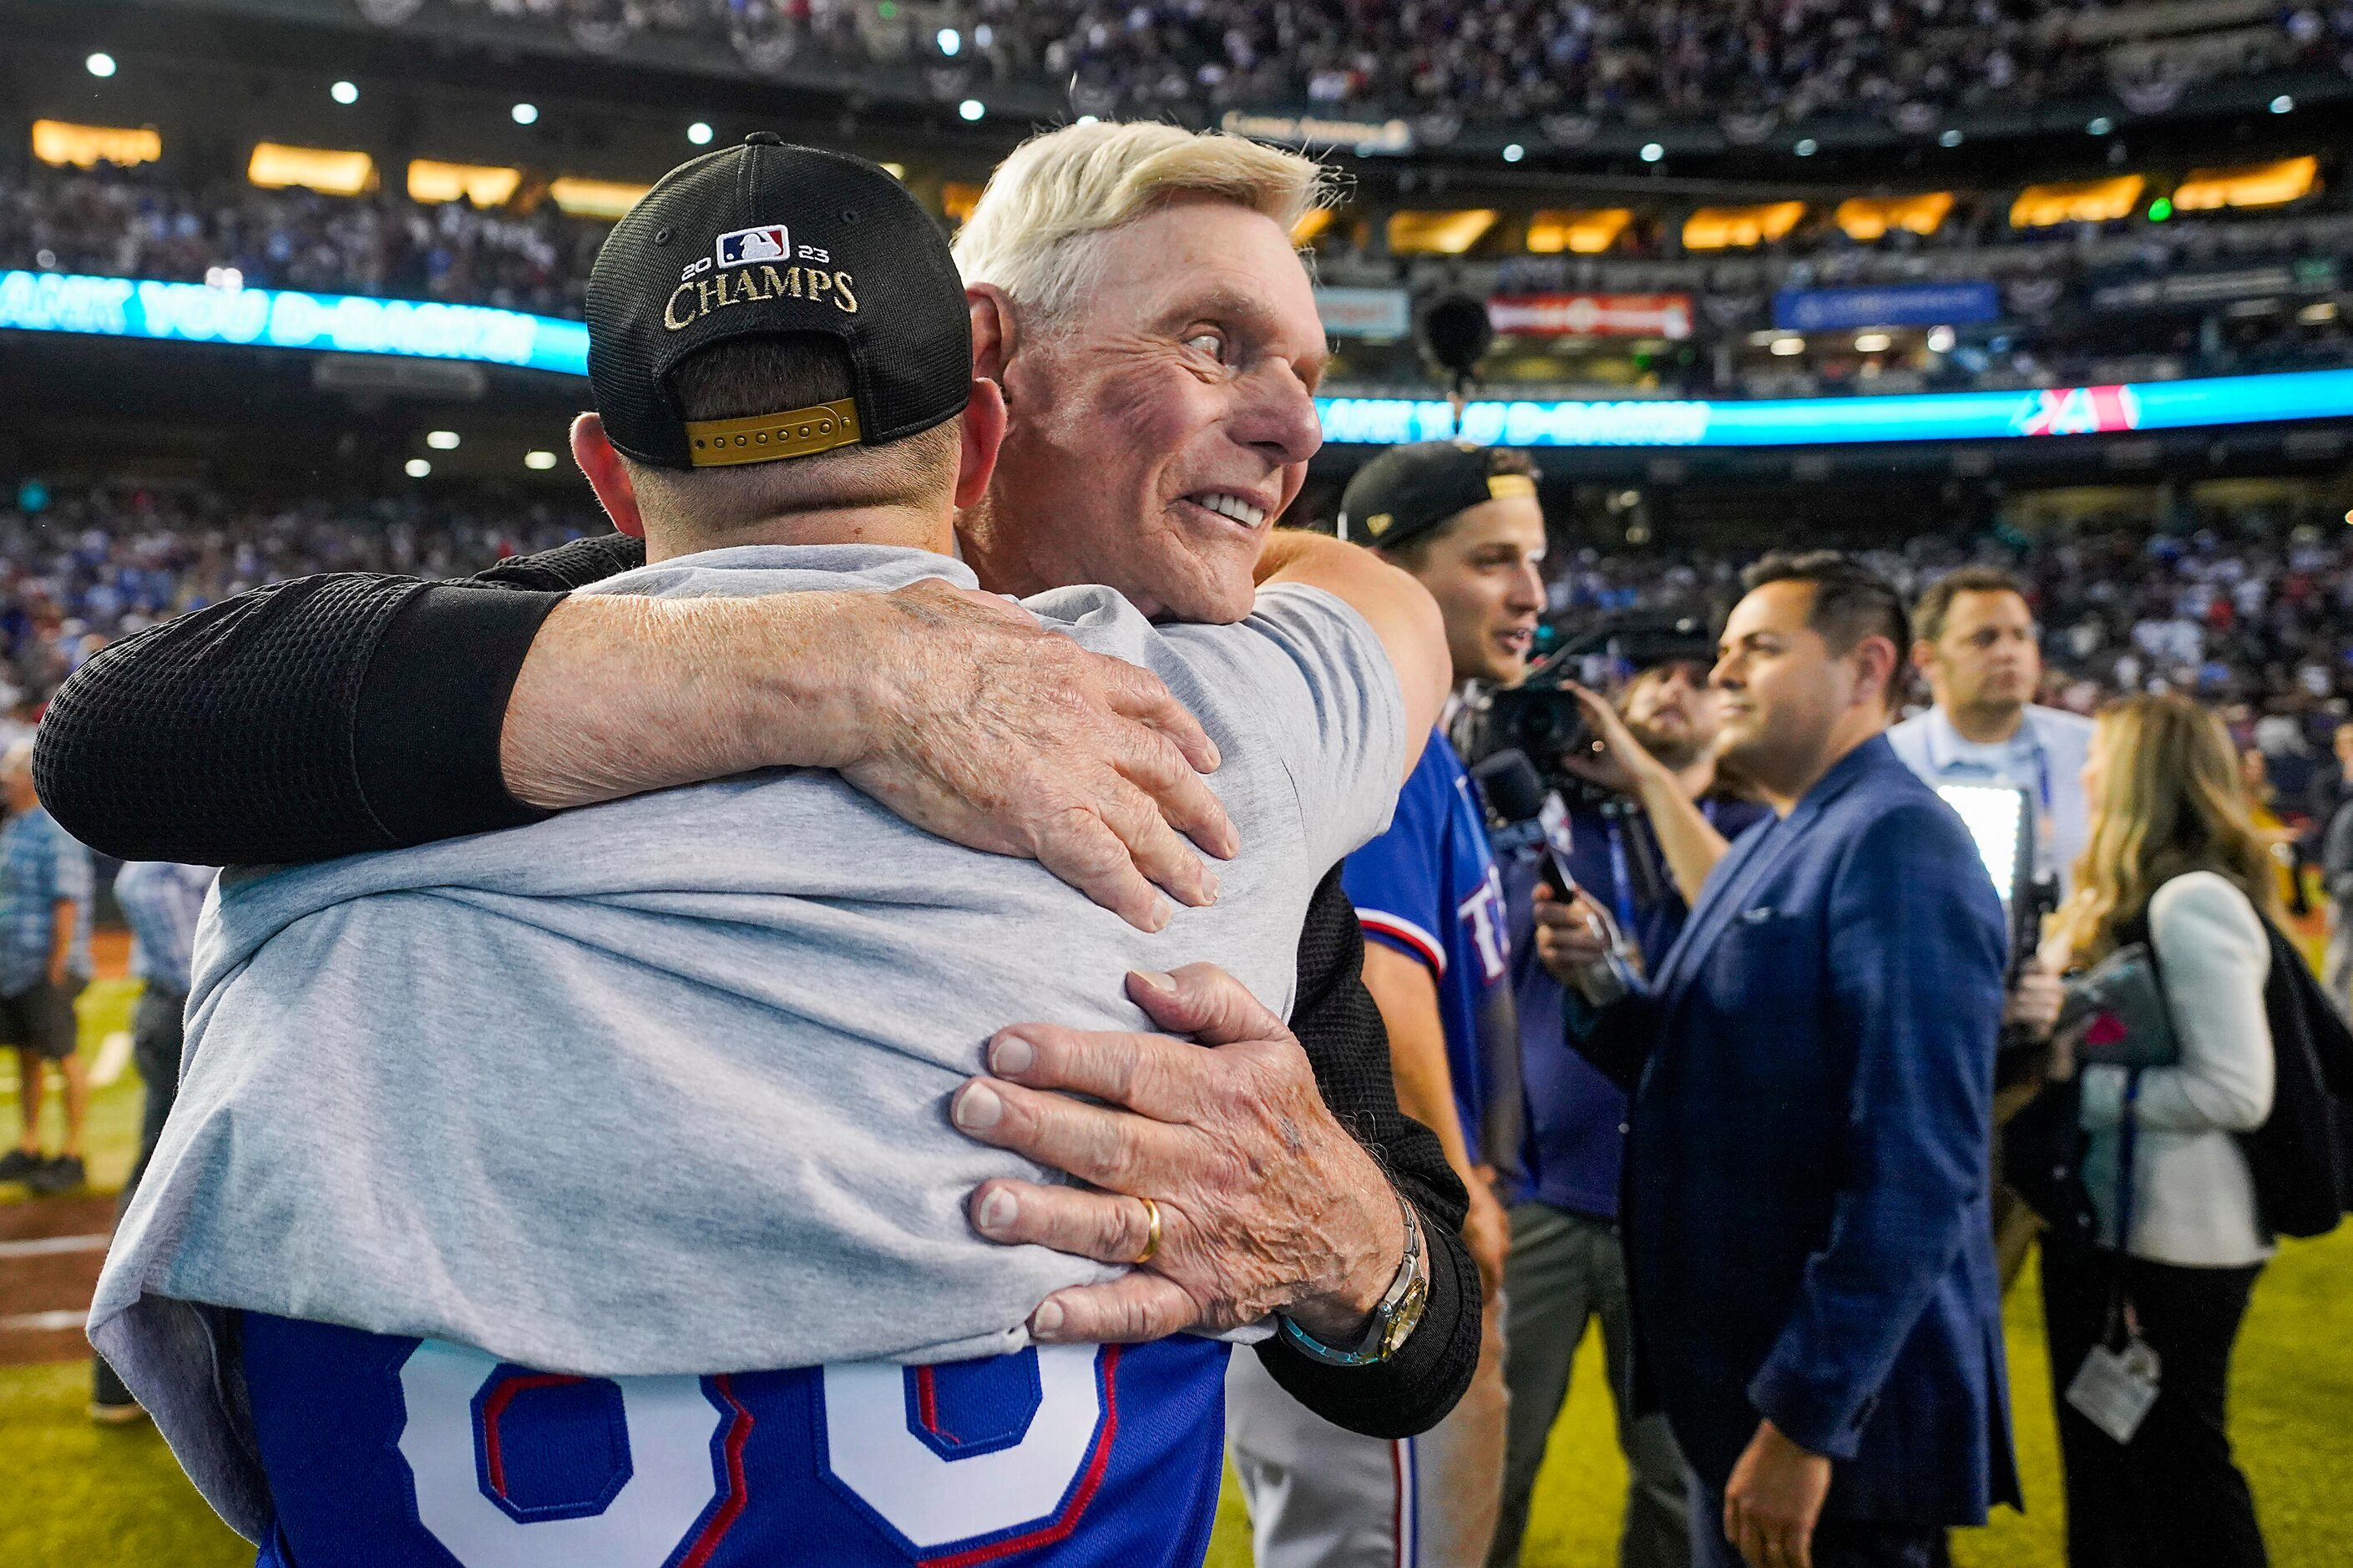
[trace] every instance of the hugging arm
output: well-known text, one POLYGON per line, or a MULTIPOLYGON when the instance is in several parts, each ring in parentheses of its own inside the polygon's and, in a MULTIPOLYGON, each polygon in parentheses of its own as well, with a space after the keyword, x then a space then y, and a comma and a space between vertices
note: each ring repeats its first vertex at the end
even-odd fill
POLYGON ((1132 922, 1154 930, 1167 915, 1161 891, 1196 904, 1210 896, 1201 856, 1233 853, 1234 830, 1199 775, 1216 765, 1215 746, 1149 673, 1078 647, 995 597, 928 581, 897 592, 664 601, 569 592, 642 563, 638 542, 609 534, 505 563, 461 584, 352 573, 284 581, 185 616, 99 653, 60 689, 39 731, 35 771, 44 802, 76 837, 126 858, 261 865, 323 858, 516 826, 563 808, 773 765, 830 766, 909 821, 975 847, 1032 858, 1132 922))

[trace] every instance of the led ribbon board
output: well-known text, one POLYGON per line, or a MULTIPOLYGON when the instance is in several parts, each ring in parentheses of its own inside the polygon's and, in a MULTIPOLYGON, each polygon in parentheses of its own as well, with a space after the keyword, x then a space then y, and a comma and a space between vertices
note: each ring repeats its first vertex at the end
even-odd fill
MULTIPOLYGON (((2155 430, 2353 416, 2353 370, 2330 370, 2050 390, 1750 401, 1472 402, 1464 411, 1460 436, 1477 444, 1521 447, 1744 447, 1913 441, 1956 441, 2155 430)), ((1451 405, 1440 400, 1334 397, 1316 400, 1327 441, 1388 445, 1456 437, 1451 405)))
POLYGON ((0 271, 0 329, 85 333, 122 338, 216 342, 482 362, 586 375, 588 334, 583 322, 477 306, 20 271, 0 271))
MULTIPOLYGON (((1525 447, 1757 447, 1909 441, 1935 442, 2152 430, 2353 416, 2353 368, 2039 391, 1769 400, 1483 401, 1468 404, 1460 434, 1472 442, 1525 447)), ((0 329, 475 361, 585 376, 588 338, 584 322, 486 307, 14 270, 0 272, 0 329)), ((1326 440, 1343 444, 1391 444, 1454 437, 1451 406, 1443 400, 1330 397, 1315 402, 1326 440)))

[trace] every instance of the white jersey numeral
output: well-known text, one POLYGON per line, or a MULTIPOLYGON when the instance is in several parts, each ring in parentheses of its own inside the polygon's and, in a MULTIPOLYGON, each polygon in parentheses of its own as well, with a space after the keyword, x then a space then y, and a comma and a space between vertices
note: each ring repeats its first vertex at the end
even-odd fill
POLYGON ((413 1474, 419 1521, 467 1568, 659 1568, 719 1494, 712 1447, 723 1417, 693 1377, 617 1378, 624 1407, 630 1474, 601 1510, 591 1515, 524 1521, 515 1518, 485 1493, 478 1467, 474 1399, 501 1363, 482 1351, 427 1341, 411 1353, 399 1373, 407 1415, 398 1446, 413 1474))
MULTIPOLYGON (((406 1414, 397 1447, 411 1470, 419 1521, 466 1568, 661 1568, 694 1539, 691 1560, 703 1562, 749 1498, 713 1511, 726 1484, 713 1459, 729 1417, 691 1375, 603 1379, 619 1389, 628 1473, 608 1497, 553 1517, 526 1518, 491 1496, 484 1455, 500 1452, 495 1404, 480 1399, 502 1363, 481 1351, 430 1341, 418 1344, 399 1371, 406 1414)), ((1031 1527, 1029 1534, 990 1545, 981 1556, 1045 1544, 1069 1534, 1090 1500, 1114 1430, 1108 1380, 1118 1350, 1063 1345, 1034 1350, 1038 1405, 1018 1436, 955 1451, 916 1434, 916 1410, 932 1413, 928 1371, 880 1363, 826 1366, 818 1387, 826 1476, 936 1568, 956 1568, 955 1543, 1031 1527)))

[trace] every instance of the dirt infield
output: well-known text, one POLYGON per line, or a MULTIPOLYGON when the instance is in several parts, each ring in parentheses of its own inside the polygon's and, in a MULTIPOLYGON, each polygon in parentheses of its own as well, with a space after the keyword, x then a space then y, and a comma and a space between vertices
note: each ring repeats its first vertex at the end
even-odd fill
POLYGON ((111 1193, 0 1204, 0 1365, 76 1360, 90 1354, 82 1324, 114 1222, 115 1197, 111 1193))

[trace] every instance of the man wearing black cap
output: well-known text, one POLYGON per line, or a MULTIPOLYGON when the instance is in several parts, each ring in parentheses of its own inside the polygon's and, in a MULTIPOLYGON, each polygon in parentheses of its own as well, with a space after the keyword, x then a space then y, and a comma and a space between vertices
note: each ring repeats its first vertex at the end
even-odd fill
MULTIPOLYGON (((1487 1290, 1486 1330, 1478 1376, 1461 1405, 1429 1435, 1384 1442, 1332 1426, 1280 1393, 1261 1370, 1238 1362, 1230 1376, 1232 1446, 1251 1507, 1262 1568, 1404 1563, 1482 1564, 1495 1522, 1505 1422, 1499 1285, 1510 1230, 1495 1185, 1517 1167, 1523 1118, 1503 893, 1475 786, 1442 731, 1431 735, 1386 833, 1349 857, 1342 875, 1367 936, 1365 973, 1388 1032, 1400 1106, 1437 1131, 1472 1198, 1465 1230, 1487 1290)), ((1516 452, 1436 441, 1389 449, 1361 468, 1344 493, 1338 531, 1402 567, 1430 591, 1444 614, 1453 682, 1511 686, 1522 679, 1545 595, 1539 571, 1546 539, 1531 463, 1516 452)))
MULTIPOLYGON (((1132 1347, 1039 1342, 1058 1289, 1113 1286, 1144 1261, 1180 1286, 1199 1265, 1194 1214, 1075 1149, 1063 1156, 1138 1237, 1112 1266, 974 1236, 1000 1197, 1041 1191, 1038 1166, 958 1135, 1037 1115, 1027 1068, 1085 1038, 1035 1027, 998 1034, 980 1081, 978 1044, 1006 1021, 1040 1012, 1103 1030, 1134 1026, 1178 982, 1151 972, 1164 940, 1094 908, 1029 862, 962 849, 881 811, 835 773, 803 768, 630 799, 493 835, 227 880, 198 975, 182 1097, 100 1282, 91 1330, 210 1500, 275 1561, 638 1563, 1198 1561, 1218 1489, 1223 1347, 1185 1335, 1132 1347)), ((997 386, 968 379, 961 288, 939 232, 886 174, 857 160, 765 142, 674 170, 614 232, 590 280, 591 372, 601 408, 575 426, 575 451, 618 525, 645 538, 650 565, 606 587, 652 601, 972 581, 951 559, 953 505, 986 487, 1005 419, 997 386)), ((1249 833, 1218 903, 1176 913, 1167 934, 1278 1002, 1319 868, 1377 830, 1442 698, 1440 616, 1408 576, 1339 542, 1299 538, 1273 555, 1250 618, 1236 626, 1155 626, 1107 588, 1071 588, 1029 603, 1045 625, 1155 671, 1204 718, 1229 813, 1249 833)), ((1411 1206, 1387 1194, 1388 1239, 1245 1314, 1319 1359, 1377 1363, 1411 1338, 1430 1287, 1430 1255, 1411 1206)), ((1262 1104, 1308 1164, 1372 1161, 1267 1074, 1262 1104)))

